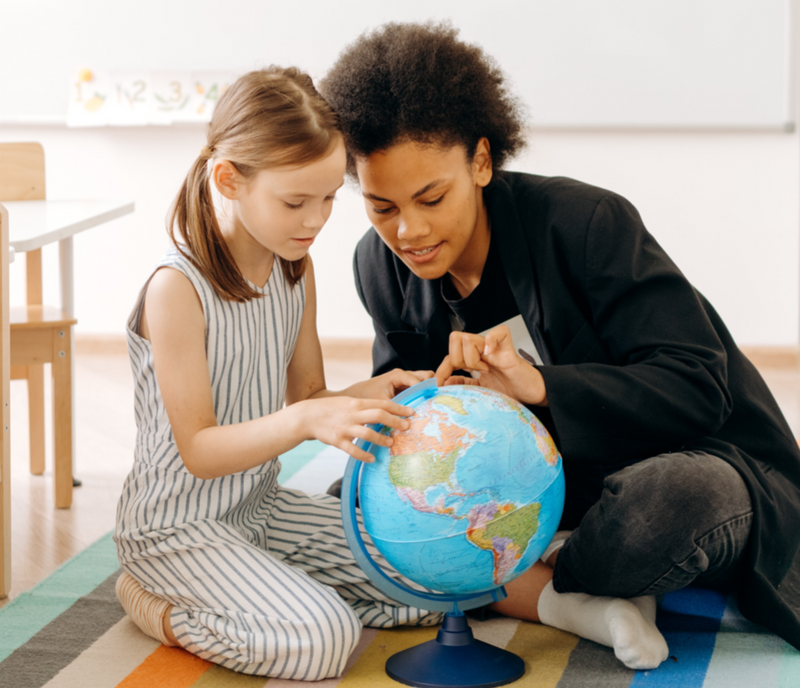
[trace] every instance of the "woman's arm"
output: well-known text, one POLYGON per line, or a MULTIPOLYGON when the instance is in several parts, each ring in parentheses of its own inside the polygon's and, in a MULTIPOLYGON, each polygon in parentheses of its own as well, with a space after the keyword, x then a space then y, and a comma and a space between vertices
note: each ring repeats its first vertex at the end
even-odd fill
MULTIPOLYGON (((369 461, 369 455, 356 448, 351 442, 356 436, 381 444, 391 444, 391 439, 367 429, 364 424, 379 423, 399 428, 405 423, 401 416, 410 415, 411 410, 385 400, 329 399, 310 400, 309 378, 303 376, 308 393, 302 403, 295 403, 277 412, 244 423, 218 426, 214 409, 205 348, 205 319, 197 293, 187 277, 175 269, 163 268, 154 275, 147 290, 142 318, 142 335, 151 341, 156 376, 178 449, 187 468, 193 475, 206 479, 243 471, 276 457, 308 439, 316 439, 338 446, 357 458, 369 461)), ((294 402, 301 401, 293 385, 294 402)), ((309 346, 307 342, 299 350, 308 352, 309 346)))

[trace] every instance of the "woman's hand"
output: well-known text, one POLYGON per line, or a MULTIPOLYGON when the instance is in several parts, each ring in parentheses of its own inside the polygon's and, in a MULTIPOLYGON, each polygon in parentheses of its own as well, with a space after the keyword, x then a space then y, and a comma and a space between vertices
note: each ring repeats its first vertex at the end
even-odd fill
POLYGON ((449 353, 440 365, 435 374, 438 385, 459 384, 475 385, 499 391, 526 404, 546 406, 547 402, 544 380, 541 373, 518 355, 514 346, 509 328, 504 324, 489 331, 485 337, 478 335, 461 332, 452 332, 449 341, 449 353), (453 372, 460 369, 479 372, 478 378, 453 376, 453 372))
POLYGON ((418 383, 433 377, 434 373, 430 371, 406 371, 399 369, 395 369, 386 373, 353 385, 341 392, 341 394, 354 397, 373 399, 391 399, 404 390, 418 383))
POLYGON ((362 439, 373 444, 387 447, 393 444, 392 436, 379 433, 365 426, 375 424, 381 424, 394 429, 403 430, 408 428, 410 424, 406 417, 412 415, 414 410, 387 400, 379 399, 360 399, 344 396, 328 396, 299 402, 291 407, 302 414, 302 423, 307 439, 316 439, 324 443, 342 450, 354 458, 369 463, 374 462, 374 456, 354 445, 354 440, 362 439))

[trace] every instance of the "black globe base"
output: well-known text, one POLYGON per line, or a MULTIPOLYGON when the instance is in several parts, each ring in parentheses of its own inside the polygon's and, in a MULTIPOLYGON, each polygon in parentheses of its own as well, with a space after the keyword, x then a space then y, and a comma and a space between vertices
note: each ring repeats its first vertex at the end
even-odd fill
POLYGON ((385 672, 394 680, 404 684, 421 688, 475 688, 505 685, 519 679, 525 672, 525 662, 515 654, 474 638, 466 617, 461 613, 455 614, 447 613, 436 639, 397 653, 388 659, 385 672))

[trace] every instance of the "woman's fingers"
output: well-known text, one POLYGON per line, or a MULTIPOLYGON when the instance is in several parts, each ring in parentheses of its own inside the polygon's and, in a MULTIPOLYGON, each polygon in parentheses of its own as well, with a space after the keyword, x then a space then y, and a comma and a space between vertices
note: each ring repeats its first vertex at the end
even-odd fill
POLYGON ((446 380, 448 380, 456 369, 452 364, 449 354, 443 360, 435 372, 436 381, 438 386, 442 386, 446 384, 446 380))
POLYGON ((472 335, 462 335, 462 350, 464 362, 463 368, 470 370, 486 371, 490 368, 481 358, 485 346, 483 338, 472 335))
POLYGON ((462 369, 484 371, 489 369, 488 365, 480 358, 485 347, 484 337, 472 334, 460 332, 452 332, 449 341, 449 358, 454 370, 462 369))
POLYGON ((509 352, 515 353, 512 336, 509 328, 504 325, 500 325, 489 331, 486 335, 484 345, 483 354, 488 357, 494 354, 509 352))

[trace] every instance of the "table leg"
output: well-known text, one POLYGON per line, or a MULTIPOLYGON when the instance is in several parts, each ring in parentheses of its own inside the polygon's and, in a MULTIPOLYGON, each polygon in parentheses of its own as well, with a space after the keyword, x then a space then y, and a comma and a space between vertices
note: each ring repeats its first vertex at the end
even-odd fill
MULTIPOLYGON (((59 241, 59 264, 60 280, 61 310, 74 318, 75 314, 74 304, 73 245, 73 240, 71 236, 59 241)), ((71 362, 70 378, 71 382, 72 427, 71 436, 71 463, 73 475, 76 471, 77 455, 76 451, 75 414, 75 366, 74 353, 70 358, 71 362)), ((74 327, 70 326, 69 331, 69 341, 74 342, 74 327)))

